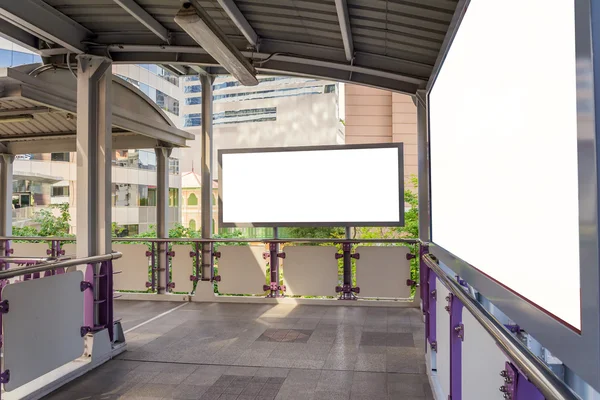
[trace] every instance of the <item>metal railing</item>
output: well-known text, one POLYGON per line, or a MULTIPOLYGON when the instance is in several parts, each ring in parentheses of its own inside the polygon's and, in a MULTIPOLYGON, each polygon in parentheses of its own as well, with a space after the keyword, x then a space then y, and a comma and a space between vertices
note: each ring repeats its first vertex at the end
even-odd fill
MULTIPOLYGON (((54 270, 61 268, 65 268, 82 265, 100 263, 106 261, 117 259, 122 257, 122 253, 118 252, 115 252, 104 255, 94 256, 75 259, 66 259, 48 260, 45 262, 13 268, 6 270, 0 271, 0 280, 7 279, 28 274, 32 274, 37 273, 54 270)), ((1 260, 11 257, 2 257, 1 260)))
POLYGON ((424 255, 422 258, 427 267, 435 273, 437 277, 464 306, 491 336, 502 350, 532 383, 537 387, 547 400, 581 400, 577 395, 515 336, 490 313, 486 310, 480 302, 469 294, 456 280, 445 272, 430 255, 424 255))

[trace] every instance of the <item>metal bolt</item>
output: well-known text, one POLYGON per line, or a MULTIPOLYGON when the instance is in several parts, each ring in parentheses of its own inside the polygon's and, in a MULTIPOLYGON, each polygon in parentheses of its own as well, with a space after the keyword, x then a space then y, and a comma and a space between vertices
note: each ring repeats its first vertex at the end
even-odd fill
POLYGON ((450 307, 448 306, 446 306, 444 307, 447 312, 451 311, 450 310, 450 307))
POLYGON ((508 372, 506 370, 502 370, 500 373, 501 378, 502 377, 504 377, 508 376, 508 372))
POLYGON ((505 393, 507 392, 507 388, 505 386, 501 386, 499 389, 499 391, 505 393))
POLYGON ((454 328, 454 329, 456 332, 460 332, 462 330, 462 326, 459 325, 454 328))
POLYGON ((509 400, 511 399, 511 394, 509 393, 504 393, 503 398, 509 400))
POLYGON ((450 295, 449 295, 445 297, 446 302, 447 301, 450 301, 450 295))
POLYGON ((505 377, 504 379, 505 383, 510 384, 512 383, 512 379, 509 377, 505 377))

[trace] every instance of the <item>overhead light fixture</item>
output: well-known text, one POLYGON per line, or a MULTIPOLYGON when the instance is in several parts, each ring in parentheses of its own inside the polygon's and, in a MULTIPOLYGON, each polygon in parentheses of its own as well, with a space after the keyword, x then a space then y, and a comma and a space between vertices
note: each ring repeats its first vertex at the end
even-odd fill
POLYGON ((182 7, 174 18, 175 22, 186 32, 205 50, 243 85, 248 86, 254 86, 258 84, 256 76, 256 71, 250 63, 241 53, 229 40, 212 19, 200 6, 195 6, 188 2, 182 5, 182 7))
POLYGON ((33 115, 31 114, 19 114, 21 115, 0 116, 0 123, 5 123, 22 122, 26 122, 34 119, 33 115))

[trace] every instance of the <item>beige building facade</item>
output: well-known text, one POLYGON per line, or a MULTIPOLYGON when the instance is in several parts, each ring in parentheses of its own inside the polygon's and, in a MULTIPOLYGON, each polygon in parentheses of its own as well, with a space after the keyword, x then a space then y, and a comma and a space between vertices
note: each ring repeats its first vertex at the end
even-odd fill
POLYGON ((404 166, 405 182, 408 188, 413 187, 410 181, 411 176, 417 176, 418 171, 417 146, 417 112, 416 107, 411 96, 363 86, 346 84, 345 89, 345 144, 384 143, 402 142, 404 146, 404 166))

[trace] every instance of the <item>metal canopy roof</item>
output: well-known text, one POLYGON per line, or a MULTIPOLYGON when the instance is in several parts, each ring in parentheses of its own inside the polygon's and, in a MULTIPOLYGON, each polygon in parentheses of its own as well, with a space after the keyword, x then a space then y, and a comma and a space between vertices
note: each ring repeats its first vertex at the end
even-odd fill
MULTIPOLYGON (((77 103, 76 78, 66 69, 40 68, 40 64, 32 64, 13 68, 0 68, 0 142, 3 152, 18 154, 23 153, 76 151, 76 119, 77 103)), ((186 146, 186 141, 195 138, 191 133, 175 128, 166 114, 137 88, 118 77, 113 77, 112 89, 113 93, 112 117, 113 125, 113 145, 114 149, 127 148, 180 147, 186 146)))
MULTIPOLYGON (((413 94, 425 88, 460 0, 190 0, 205 10, 232 43, 252 61, 259 73, 305 75, 369 85, 413 94)), ((184 75, 198 72, 197 66, 206 66, 212 74, 224 72, 208 54, 173 21, 183 1, 176 0, 0 0, 0 34, 50 58, 46 61, 65 62, 65 53, 87 53, 108 55, 117 63, 151 63, 162 64, 172 71, 184 75)))

